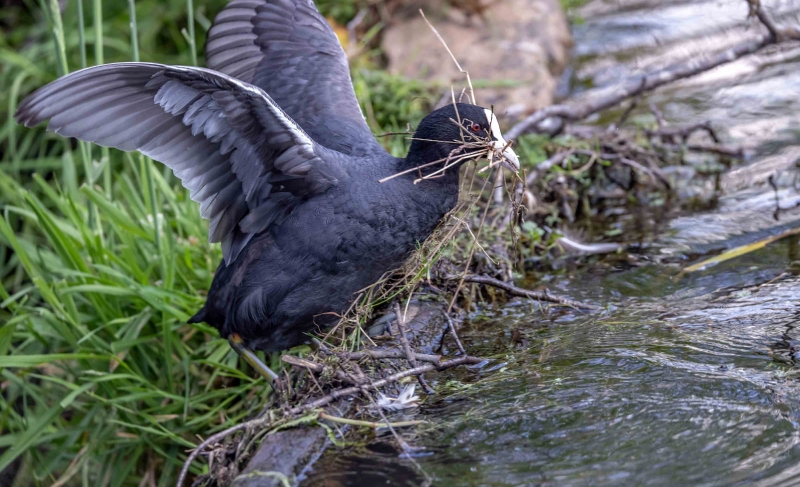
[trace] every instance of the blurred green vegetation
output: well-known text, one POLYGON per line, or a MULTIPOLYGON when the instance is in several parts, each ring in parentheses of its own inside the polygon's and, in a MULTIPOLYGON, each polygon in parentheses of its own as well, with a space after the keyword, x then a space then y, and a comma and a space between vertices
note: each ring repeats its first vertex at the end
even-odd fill
MULTIPOLYGON (((20 98, 63 73, 102 61, 140 60, 189 65, 201 58, 207 27, 227 0, 143 0, 132 2, 92 0, 61 2, 66 8, 59 13, 57 0, 11 1, 0 10, 0 157, 0 375, 0 472, 20 471, 21 485, 62 485, 107 486, 140 485, 148 475, 160 486, 174 485, 179 467, 196 441, 258 412, 269 389, 207 325, 185 325, 186 319, 200 307, 220 257, 219 247, 206 244, 207 224, 176 179, 161 166, 135 154, 103 150, 58 137, 39 128, 30 131, 16 125, 12 116, 20 98), (130 6, 135 6, 137 42, 132 41, 130 6), (190 11, 194 13, 194 45, 189 27, 190 11)), ((435 99, 436 89, 386 74, 372 64, 368 55, 355 60, 353 74, 358 97, 375 133, 402 131, 419 121, 435 99)), ((356 14, 358 3, 350 0, 322 0, 321 11, 342 23, 356 14)), ((406 150, 406 137, 386 137, 387 148, 398 155, 406 150)), ((203 472, 198 461, 192 472, 203 472)))

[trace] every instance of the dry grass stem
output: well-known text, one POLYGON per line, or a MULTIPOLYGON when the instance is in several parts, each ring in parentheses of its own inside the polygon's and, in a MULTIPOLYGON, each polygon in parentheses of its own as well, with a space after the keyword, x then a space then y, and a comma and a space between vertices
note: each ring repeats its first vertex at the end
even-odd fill
POLYGON ((423 19, 447 51, 459 71, 466 76, 467 83, 469 88, 471 101, 473 105, 477 105, 473 87, 469 73, 463 69, 458 61, 443 38, 431 23, 426 17, 422 9, 420 9, 419 12, 423 19))

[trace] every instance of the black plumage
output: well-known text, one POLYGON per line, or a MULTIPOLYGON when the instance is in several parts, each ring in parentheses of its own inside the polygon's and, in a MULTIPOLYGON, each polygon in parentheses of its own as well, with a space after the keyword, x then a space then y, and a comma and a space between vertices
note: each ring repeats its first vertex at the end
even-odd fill
MULTIPOLYGON (((503 140, 491 111, 469 104, 449 105, 431 113, 419 124, 407 158, 395 158, 386 153, 372 136, 355 99, 345 56, 333 32, 311 3, 304 0, 234 0, 217 16, 206 45, 208 69, 170 66, 150 63, 120 63, 93 67, 64 76, 24 99, 16 112, 17 121, 31 127, 50 118, 49 129, 62 135, 128 151, 138 150, 171 168, 200 205, 201 216, 210 220, 209 240, 222 243, 224 260, 219 266, 205 305, 191 320, 212 324, 224 337, 240 336, 246 346, 273 352, 301 343, 314 325, 325 326, 349 306, 354 294, 399 265, 433 230, 458 199, 458 165, 438 177, 414 183, 420 174, 429 174, 441 168, 441 162, 381 183, 382 179, 412 168, 448 158, 464 136, 486 138, 510 168, 517 165, 516 157, 503 140)), ((478 149, 461 148, 460 155, 474 151, 478 149)))

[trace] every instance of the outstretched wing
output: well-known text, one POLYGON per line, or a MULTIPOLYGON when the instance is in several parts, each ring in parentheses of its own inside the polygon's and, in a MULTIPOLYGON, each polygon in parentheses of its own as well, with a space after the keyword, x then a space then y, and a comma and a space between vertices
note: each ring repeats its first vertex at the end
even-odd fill
POLYGON ((226 263, 232 262, 252 236, 286 215, 305 197, 323 192, 337 183, 338 169, 336 162, 320 155, 320 148, 259 88, 210 70, 145 63, 120 63, 91 67, 65 76, 36 91, 21 103, 15 116, 20 123, 30 127, 50 118, 48 129, 61 135, 127 151, 138 150, 171 168, 190 192, 192 199, 200 203, 201 215, 210 221, 209 241, 222 243, 226 263))
POLYGON ((206 47, 206 62, 208 67, 262 88, 293 119, 318 143, 332 150, 355 156, 363 156, 383 151, 368 127, 355 97, 346 56, 330 26, 319 13, 311 0, 233 0, 217 16, 209 32, 206 47))

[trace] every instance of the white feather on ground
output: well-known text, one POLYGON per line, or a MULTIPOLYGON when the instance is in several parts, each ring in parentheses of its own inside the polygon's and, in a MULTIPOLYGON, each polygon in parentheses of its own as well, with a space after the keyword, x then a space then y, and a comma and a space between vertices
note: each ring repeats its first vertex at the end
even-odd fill
POLYGON ((415 383, 406 385, 397 398, 388 397, 382 393, 378 393, 377 404, 380 408, 391 411, 397 411, 414 408, 419 406, 419 397, 415 395, 415 383))

